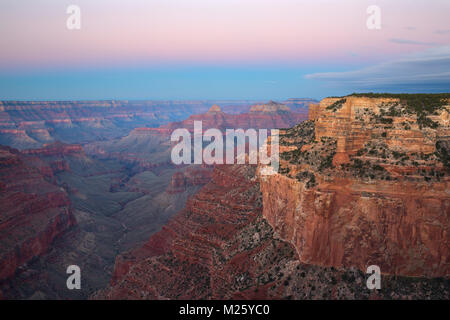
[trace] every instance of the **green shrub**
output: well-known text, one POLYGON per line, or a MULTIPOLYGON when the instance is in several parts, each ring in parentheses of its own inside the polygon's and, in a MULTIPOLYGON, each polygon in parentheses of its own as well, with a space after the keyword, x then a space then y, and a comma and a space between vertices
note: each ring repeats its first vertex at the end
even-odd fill
POLYGON ((346 100, 345 98, 338 100, 325 108, 328 110, 332 110, 334 112, 339 109, 342 108, 343 104, 347 101, 346 100))

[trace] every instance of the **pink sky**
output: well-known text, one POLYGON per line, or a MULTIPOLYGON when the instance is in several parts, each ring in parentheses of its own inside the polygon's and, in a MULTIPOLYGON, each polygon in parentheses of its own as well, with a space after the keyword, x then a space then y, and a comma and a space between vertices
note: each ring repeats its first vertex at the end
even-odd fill
POLYGON ((145 64, 172 63, 218 64, 293 63, 352 63, 379 62, 405 53, 423 50, 431 46, 450 44, 450 29, 450 0, 417 1, 411 0, 367 1, 361 0, 337 1, 325 0, 305 1, 283 0, 150 0, 105 1, 77 0, 65 1, 33 0, 32 4, 23 0, 2 0, 0 4, 0 68, 57 66, 61 65, 86 66, 102 64, 145 64), (82 14, 82 28, 78 31, 67 31, 66 26, 66 7, 70 4, 79 4, 82 14), (376 31, 366 29, 366 8, 374 3, 381 8, 382 30, 376 31), (401 43, 392 40, 411 41, 416 44, 401 43))

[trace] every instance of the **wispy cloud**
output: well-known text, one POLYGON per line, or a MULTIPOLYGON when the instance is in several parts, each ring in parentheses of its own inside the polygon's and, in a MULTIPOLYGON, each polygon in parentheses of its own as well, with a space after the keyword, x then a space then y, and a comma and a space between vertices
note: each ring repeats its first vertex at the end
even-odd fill
POLYGON ((450 29, 445 29, 447 30, 436 30, 434 33, 442 35, 450 34, 450 29))
POLYGON ((306 79, 315 79, 329 82, 337 86, 350 87, 350 89, 391 89, 417 90, 428 91, 448 91, 450 88, 450 46, 442 46, 428 49, 420 53, 411 54, 400 59, 386 62, 354 71, 342 72, 317 73, 306 75, 306 79))
POLYGON ((429 46, 433 46, 438 45, 437 43, 433 42, 426 42, 416 41, 412 40, 395 38, 393 38, 389 39, 390 42, 399 44, 416 45, 429 46))

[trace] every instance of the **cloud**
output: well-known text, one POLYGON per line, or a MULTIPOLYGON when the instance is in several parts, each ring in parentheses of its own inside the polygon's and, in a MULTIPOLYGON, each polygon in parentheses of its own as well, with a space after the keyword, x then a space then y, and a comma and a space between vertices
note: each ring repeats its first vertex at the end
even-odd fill
POLYGON ((390 42, 398 44, 416 45, 426 45, 424 46, 431 45, 437 45, 437 43, 431 42, 424 42, 411 40, 403 39, 393 38, 388 40, 390 41, 390 42))
POLYGON ((429 49, 419 53, 411 54, 400 59, 386 62, 354 71, 342 72, 317 73, 306 75, 306 79, 312 79, 326 81, 337 86, 351 87, 348 89, 384 89, 388 91, 393 89, 398 90, 421 91, 449 91, 450 87, 450 46, 442 46, 429 49))
POLYGON ((442 35, 450 34, 450 29, 445 29, 447 30, 436 30, 434 33, 442 35))

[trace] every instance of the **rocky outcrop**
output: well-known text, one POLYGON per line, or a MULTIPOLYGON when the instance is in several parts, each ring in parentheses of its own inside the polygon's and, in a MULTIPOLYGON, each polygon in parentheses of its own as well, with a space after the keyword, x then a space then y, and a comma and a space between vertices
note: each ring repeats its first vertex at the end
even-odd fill
POLYGON ((35 149, 26 149, 21 151, 21 153, 28 164, 39 171, 42 175, 50 181, 55 183, 55 174, 63 172, 68 172, 71 170, 70 166, 70 162, 74 161, 81 162, 89 162, 81 145, 67 144, 58 141, 56 142, 44 145, 44 147, 35 149))
POLYGON ((61 156, 59 157, 68 156, 85 156, 84 151, 81 145, 75 144, 67 144, 59 142, 55 142, 53 143, 44 145, 44 148, 22 150, 22 153, 28 155, 32 155, 40 157, 61 156))
POLYGON ((184 192, 187 187, 198 186, 202 186, 208 183, 212 178, 212 174, 213 172, 212 167, 204 165, 194 165, 188 167, 181 172, 177 172, 172 175, 171 181, 166 191, 167 193, 171 194, 184 192))
POLYGON ((252 113, 280 113, 289 112, 291 111, 289 107, 283 104, 272 101, 267 102, 269 103, 259 105, 255 105, 251 107, 249 112, 252 113))
POLYGON ((373 98, 356 96, 350 96, 342 98, 327 98, 322 100, 319 106, 311 105, 310 118, 316 119, 316 139, 318 140, 324 137, 332 137, 337 139, 337 153, 356 154, 374 135, 385 134, 385 142, 391 147, 401 147, 407 152, 421 152, 429 154, 435 152, 435 144, 440 137, 447 138, 449 134, 449 127, 445 119, 448 112, 445 107, 435 111, 425 118, 439 125, 439 130, 432 130, 428 128, 422 128, 420 117, 409 110, 402 102, 400 98, 386 97, 373 98))
POLYGON ((448 169, 445 158, 449 151, 444 146, 438 152, 436 146, 447 144, 449 128, 445 115, 449 107, 445 102, 431 114, 427 115, 435 123, 431 127, 421 126, 421 120, 415 114, 409 113, 406 106, 397 98, 350 97, 323 99, 319 107, 314 105, 310 114, 312 120, 283 132, 281 138, 281 163, 280 174, 261 177, 261 188, 263 195, 263 214, 280 238, 294 244, 301 262, 315 265, 365 269, 370 265, 378 265, 385 274, 414 276, 437 277, 450 275, 450 205, 448 169))
POLYGON ((219 107, 221 106, 219 106, 215 104, 215 105, 212 106, 208 111, 208 113, 218 113, 222 112, 221 108, 219 107))
POLYGON ((173 174, 173 175, 169 185, 166 191, 169 193, 180 193, 185 191, 186 189, 186 180, 184 175, 183 172, 177 172, 173 174))
POLYGON ((211 166, 203 165, 195 165, 189 167, 184 170, 184 173, 186 185, 191 186, 199 186, 204 185, 210 181, 212 179, 213 175, 213 171, 211 166))
POLYGON ((14 149, 0 146, 0 205, 2 209, 0 213, 0 282, 13 276, 19 267, 33 259, 47 252, 55 239, 76 223, 72 213, 68 196, 62 189, 46 181, 39 170, 27 164, 28 158, 14 149))

